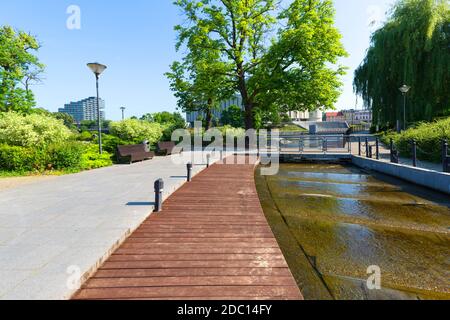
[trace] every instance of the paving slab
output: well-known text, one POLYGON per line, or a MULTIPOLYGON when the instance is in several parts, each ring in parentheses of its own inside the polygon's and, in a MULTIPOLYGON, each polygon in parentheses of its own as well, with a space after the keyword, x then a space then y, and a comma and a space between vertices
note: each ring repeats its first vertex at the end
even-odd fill
POLYGON ((48 179, 41 179, 0 190, 0 299, 69 299, 80 285, 68 285, 77 273, 81 279, 89 277, 98 267, 154 210, 154 181, 162 177, 165 182, 164 198, 166 198, 186 182, 186 163, 191 161, 195 155, 193 176, 206 168, 200 157, 193 153, 184 153, 183 158, 174 163, 171 157, 157 157, 152 160, 131 165, 121 165, 48 179))

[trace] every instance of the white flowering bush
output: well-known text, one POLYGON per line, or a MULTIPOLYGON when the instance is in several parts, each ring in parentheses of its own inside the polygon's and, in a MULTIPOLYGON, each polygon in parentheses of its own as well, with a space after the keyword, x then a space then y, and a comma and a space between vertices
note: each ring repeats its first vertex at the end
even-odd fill
POLYGON ((110 125, 110 133, 125 141, 131 141, 134 143, 140 143, 145 140, 147 140, 152 144, 158 142, 161 138, 163 134, 163 127, 158 123, 150 123, 150 122, 132 119, 122 121, 118 122, 112 122, 110 125))
POLYGON ((56 143, 60 143, 66 141, 72 136, 72 132, 64 125, 62 121, 49 116, 36 114, 24 115, 12 112, 0 113, 0 144, 5 144, 10 146, 33 147, 41 147, 56 143))

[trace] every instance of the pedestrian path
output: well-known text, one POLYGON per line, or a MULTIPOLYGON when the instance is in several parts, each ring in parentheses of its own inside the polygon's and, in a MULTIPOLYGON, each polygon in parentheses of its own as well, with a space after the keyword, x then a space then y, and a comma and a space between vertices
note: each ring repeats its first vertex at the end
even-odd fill
MULTIPOLYGON (((0 299, 68 299, 78 290, 76 278, 84 279, 91 275, 112 251, 153 212, 154 191, 154 181, 159 178, 163 178, 165 182, 165 198, 186 182, 186 164, 172 162, 170 157, 158 157, 152 160, 131 165, 122 165, 69 175, 13 187, 0 191, 0 299)), ((202 171, 205 167, 200 160, 194 168, 194 174, 202 171)), ((185 160, 189 161, 191 154, 185 153, 185 160)))
POLYGON ((82 290, 76 294, 75 299, 192 299, 199 300, 302 299, 300 292, 265 217, 260 204, 254 181, 254 164, 216 164, 200 174, 173 194, 164 204, 162 212, 151 216, 120 246, 92 277, 82 286, 82 290))

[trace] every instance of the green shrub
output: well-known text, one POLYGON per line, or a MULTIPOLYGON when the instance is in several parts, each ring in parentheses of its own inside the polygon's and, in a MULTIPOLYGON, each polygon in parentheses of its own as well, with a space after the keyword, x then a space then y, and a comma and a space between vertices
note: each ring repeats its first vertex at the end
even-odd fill
POLYGON ((82 156, 84 152, 86 147, 82 143, 76 142, 64 142, 66 143, 53 144, 48 147, 47 152, 50 167, 57 170, 72 169, 80 168, 82 160, 82 156))
POLYGON ((442 141, 445 140, 450 141, 450 116, 449 118, 430 123, 421 123, 416 126, 405 131, 400 134, 393 132, 384 133, 381 137, 383 142, 389 145, 391 137, 393 139, 395 144, 403 157, 410 157, 412 154, 411 141, 416 140, 418 147, 418 157, 420 160, 424 160, 436 162, 440 162, 442 159, 442 141))
POLYGON ((33 170, 34 155, 32 150, 28 148, 15 146, 0 145, 0 168, 4 170, 11 171, 24 172, 33 170))
POLYGON ((81 169, 85 170, 94 169, 110 166, 113 164, 111 158, 111 154, 107 152, 103 152, 101 156, 98 151, 98 147, 94 145, 90 145, 86 147, 84 152, 81 158, 81 169))
MULTIPOLYGON (((120 138, 113 135, 102 135, 102 140, 103 150, 109 153, 114 155, 116 153, 118 144, 119 145, 127 145, 135 143, 132 141, 128 141, 120 139, 120 138)), ((94 139, 95 143, 99 143, 97 139, 94 139)))
POLYGON ((150 144, 154 144, 160 140, 163 134, 163 130, 162 126, 158 123, 152 123, 145 121, 133 119, 129 119, 124 121, 116 122, 112 122, 110 125, 110 130, 111 134, 115 136, 124 141, 129 141, 133 143, 140 143, 145 140, 149 140, 150 144))
POLYGON ((38 114, 22 115, 12 112, 9 112, 0 114, 0 143, 12 146, 33 147, 41 147, 55 143, 58 143, 66 141, 72 136, 72 132, 65 126, 61 120, 58 120, 51 116, 42 115, 38 114))
POLYGON ((77 140, 82 141, 93 141, 94 134, 92 132, 88 131, 83 131, 77 136, 77 140))

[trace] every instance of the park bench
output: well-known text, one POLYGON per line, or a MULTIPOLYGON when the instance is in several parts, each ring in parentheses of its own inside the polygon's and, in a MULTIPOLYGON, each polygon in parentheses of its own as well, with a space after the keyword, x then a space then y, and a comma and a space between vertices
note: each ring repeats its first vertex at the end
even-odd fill
MULTIPOLYGON (((158 145, 158 151, 162 154, 168 155, 172 155, 176 146, 175 142, 159 142, 158 145)), ((181 153, 180 151, 179 153, 181 153)))
POLYGON ((146 160, 151 159, 155 156, 154 152, 151 152, 147 151, 147 146, 143 144, 138 144, 140 145, 126 145, 118 146, 117 149, 117 159, 120 164, 124 159, 128 163, 132 164, 133 162, 142 161, 146 160))

